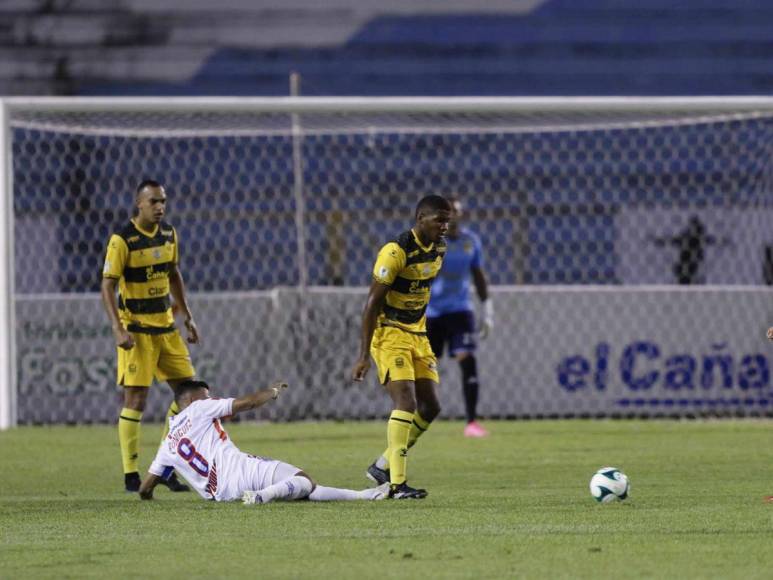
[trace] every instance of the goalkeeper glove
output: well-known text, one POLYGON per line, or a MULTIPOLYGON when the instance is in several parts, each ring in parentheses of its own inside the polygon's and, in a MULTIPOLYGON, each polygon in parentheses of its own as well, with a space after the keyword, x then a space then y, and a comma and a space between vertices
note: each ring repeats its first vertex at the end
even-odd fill
POLYGON ((479 334, 481 339, 485 339, 489 334, 493 328, 494 324, 494 313, 492 300, 489 298, 482 302, 482 309, 483 311, 482 322, 479 334))

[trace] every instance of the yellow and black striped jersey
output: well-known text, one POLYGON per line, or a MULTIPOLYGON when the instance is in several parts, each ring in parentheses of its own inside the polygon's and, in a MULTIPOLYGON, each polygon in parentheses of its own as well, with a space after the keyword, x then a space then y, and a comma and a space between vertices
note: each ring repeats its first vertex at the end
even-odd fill
POLYGON ((169 272, 178 262, 178 248, 176 229, 163 221, 151 232, 143 230, 132 220, 128 225, 112 235, 109 241, 103 271, 103 277, 119 279, 118 309, 122 323, 132 332, 142 332, 142 328, 163 329, 171 330, 174 325, 170 296, 169 272))
POLYGON ((383 308, 378 320, 379 324, 395 326, 414 333, 426 333, 426 310, 430 297, 431 284, 440 270, 446 250, 445 242, 433 243, 428 246, 422 245, 414 231, 410 230, 400 235, 397 239, 384 245, 379 252, 373 271, 373 277, 379 283, 390 286, 383 308))

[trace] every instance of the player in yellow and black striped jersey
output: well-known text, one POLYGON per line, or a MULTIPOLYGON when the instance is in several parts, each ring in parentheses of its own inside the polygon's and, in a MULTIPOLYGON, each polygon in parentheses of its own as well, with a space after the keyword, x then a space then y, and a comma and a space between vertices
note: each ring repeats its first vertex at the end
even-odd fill
POLYGON ((407 451, 426 430, 439 413, 437 363, 426 334, 426 309, 429 301, 431 285, 441 267, 446 248, 444 237, 447 232, 452 208, 450 202, 441 196, 432 195, 423 198, 416 207, 414 227, 380 249, 373 271, 373 278, 363 314, 360 354, 352 372, 353 380, 362 381, 370 368, 370 355, 375 360, 380 381, 386 388, 394 404, 387 428, 388 448, 367 471, 368 477, 379 484, 390 482, 390 497, 397 499, 426 498, 427 490, 410 488, 406 483, 407 451))
MULTIPOLYGON (((146 180, 137 187, 135 201, 138 212, 131 221, 111 236, 106 253, 101 289, 102 299, 112 326, 117 348, 117 382, 124 390, 124 406, 119 415, 118 427, 126 491, 138 491, 140 483, 138 461, 140 420, 146 404, 148 390, 155 376, 160 381, 167 381, 174 391, 177 384, 196 378, 187 347, 174 323, 172 300, 184 317, 189 342, 198 343, 198 331, 186 300, 183 280, 178 268, 178 241, 175 229, 163 220, 166 204, 166 191, 158 182, 146 180)), ((187 487, 173 478, 165 482, 174 491, 188 491, 187 487)), ((175 402, 169 408, 168 417, 178 412, 175 402)))

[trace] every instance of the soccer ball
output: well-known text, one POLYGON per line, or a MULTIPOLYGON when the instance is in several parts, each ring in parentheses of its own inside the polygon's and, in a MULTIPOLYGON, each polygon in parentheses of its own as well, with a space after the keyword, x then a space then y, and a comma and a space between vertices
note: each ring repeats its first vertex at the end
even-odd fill
POLYGON ((596 472, 592 477, 590 481, 590 491, 595 500, 602 503, 606 503, 618 500, 623 500, 627 498, 630 487, 630 484, 627 476, 615 467, 603 467, 596 472))

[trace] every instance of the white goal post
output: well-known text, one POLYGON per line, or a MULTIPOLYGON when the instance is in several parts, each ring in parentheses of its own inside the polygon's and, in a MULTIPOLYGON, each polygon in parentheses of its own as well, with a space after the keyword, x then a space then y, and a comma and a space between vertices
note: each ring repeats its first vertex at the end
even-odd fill
MULTIPOLYGON (((91 222, 71 222, 61 217, 73 208, 106 221, 115 218, 110 204, 128 191, 127 184, 153 171, 179 177, 181 183, 215 183, 204 199, 182 208, 208 237, 202 244, 216 246, 231 236, 235 244, 195 266, 228 282, 194 284, 191 294, 217 312, 224 296, 241 296, 272 318, 272 331, 287 341, 276 356, 305 384, 318 379, 297 368, 311 351, 318 364, 329 365, 340 355, 285 337, 287 325, 300 324, 303 338, 314 321, 317 299, 331 313, 350 307, 349 291, 358 294, 368 279, 346 269, 349 261, 367 265, 398 222, 410 224, 410 208, 421 193, 459 194, 468 200, 489 242, 495 286, 512 313, 524 304, 570 316, 583 332, 571 295, 600 317, 608 293, 628 309, 632 291, 666 310, 675 304, 691 309, 670 252, 688 218, 709 229, 689 283, 702 285, 695 293, 711 298, 694 312, 697 317, 745 300, 754 305, 741 319, 762 324, 769 294, 761 265, 769 241, 763 232, 773 214, 773 152, 768 125, 773 116, 773 97, 390 98, 328 97, 248 98, 11 98, 0 98, 0 430, 18 424, 20 397, 45 397, 29 375, 109 376, 102 352, 84 354, 77 372, 42 353, 36 324, 68 300, 77 316, 94 321, 88 331, 98 335, 103 312, 86 274, 99 253, 95 242, 74 238, 55 250, 44 244, 47 224, 68 232, 91 222), (217 194, 225 194, 235 212, 220 229, 207 221, 208 205, 217 194), (276 262, 234 275, 223 264, 242 259, 251 264, 270 258, 276 262), (300 314, 300 322, 279 316, 271 307, 285 300, 300 314), (116 187, 109 201, 98 201, 92 179, 116 187), (703 254, 724 247, 715 270, 708 270, 703 254), (628 235, 643 220, 653 225, 644 235, 628 235), (356 240, 346 251, 333 248, 351 234, 356 240), (64 174, 77 176, 66 187, 56 180, 64 174), (42 317, 18 320, 18 310, 42 317), (732 240, 728 234, 737 225, 744 232, 732 240), (36 175, 20 185, 14 175, 36 175), (664 308, 657 300, 667 294, 673 297, 664 308), (354 223, 358 211, 372 217, 354 223), (249 199, 249 192, 260 190, 260 200, 249 199), (298 139, 308 144, 305 154, 298 149, 298 139), (288 231, 296 241, 281 245, 288 231), (106 176, 98 165, 114 165, 106 176)), ((559 361, 514 382, 512 398, 522 397, 523 404, 498 406, 504 416, 569 416, 574 405, 583 415, 650 414, 683 415, 717 411, 769 413, 769 367, 758 347, 742 345, 743 327, 730 332, 737 346, 703 345, 686 354, 681 346, 696 329, 691 327, 674 343, 630 336, 623 326, 610 332, 621 352, 610 354, 606 338, 587 335, 600 346, 582 357, 568 343, 559 361), (613 360, 624 376, 627 355, 637 364, 662 364, 648 389, 667 389, 655 398, 641 398, 635 377, 618 378, 634 391, 602 400, 614 379, 601 377, 613 360), (545 405, 538 400, 544 373, 558 376, 564 391, 545 405), (733 385, 712 398, 667 394, 688 385, 708 392, 713 384, 733 385), (588 384, 599 392, 577 407, 571 398, 588 384), (746 390, 756 388, 765 383, 747 406, 746 390), (727 371, 723 357, 732 357, 732 369, 727 371)), ((336 408, 308 403, 314 392, 299 393, 289 418, 378 415, 380 407, 364 400, 341 412, 346 391, 314 384, 336 408)), ((68 387, 64 378, 49 391, 63 396, 56 414, 23 416, 23 422, 82 421, 83 415, 66 413, 68 387)), ((517 324, 502 310, 499 344, 531 340, 517 324)), ((65 337, 75 315, 44 331, 65 337)), ((511 356, 499 346, 486 362, 490 367, 511 356)), ((547 331, 543 346, 525 360, 543 357, 554 335, 547 331)), ((239 315, 223 309, 223 321, 239 315)), ((504 373, 489 382, 508 380, 504 373)), ((666 325, 668 315, 653 320, 666 325)))
POLYGON ((0 205, 0 379, 0 431, 16 425, 16 396, 13 301, 14 302, 12 228, 13 221, 12 200, 13 185, 11 165, 12 161, 10 125, 8 119, 8 105, 0 98, 0 151, 2 155, 0 162, 0 194, 2 194, 0 205))

